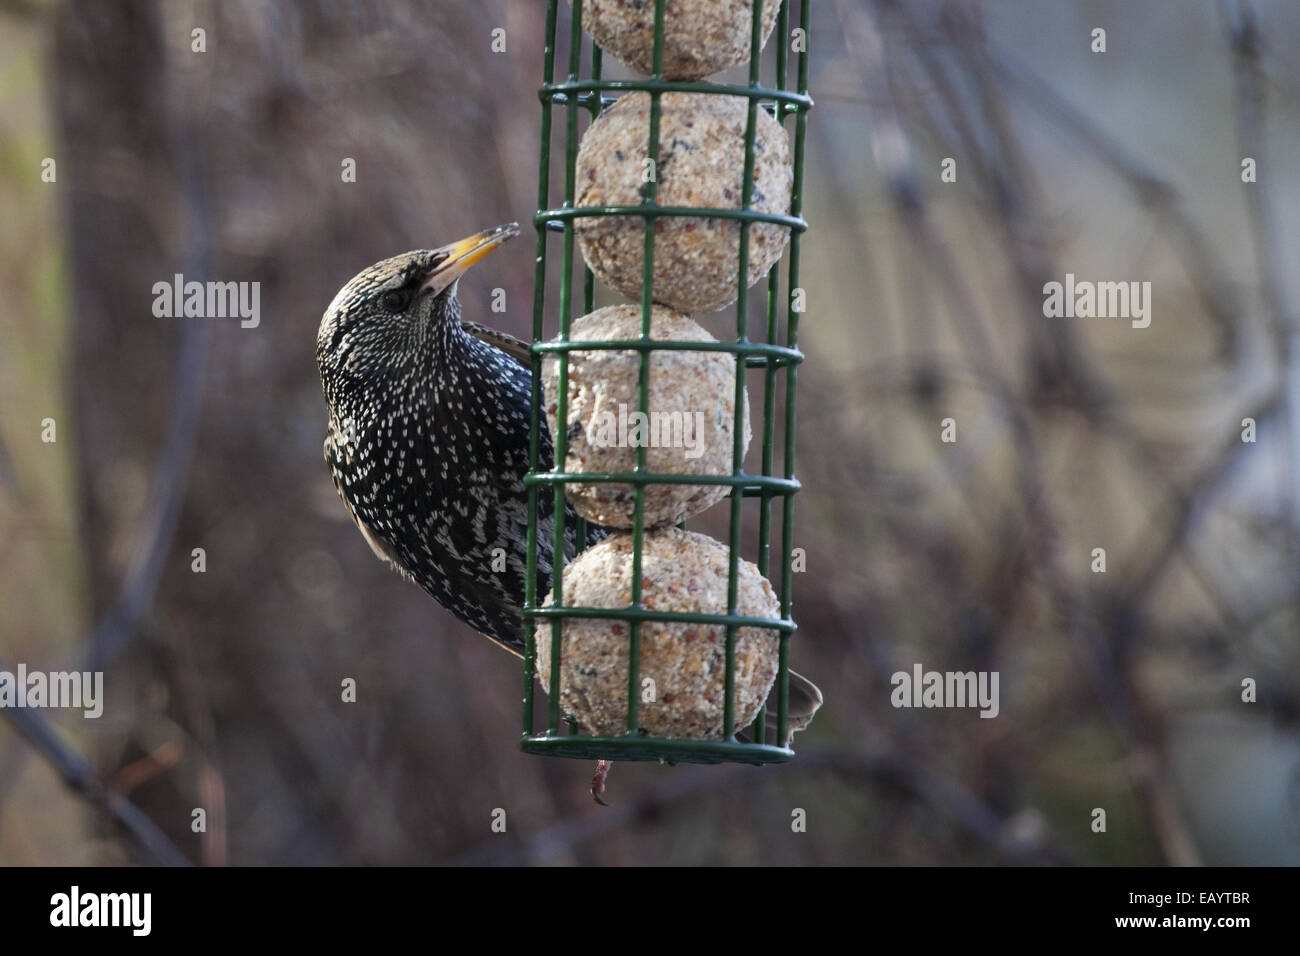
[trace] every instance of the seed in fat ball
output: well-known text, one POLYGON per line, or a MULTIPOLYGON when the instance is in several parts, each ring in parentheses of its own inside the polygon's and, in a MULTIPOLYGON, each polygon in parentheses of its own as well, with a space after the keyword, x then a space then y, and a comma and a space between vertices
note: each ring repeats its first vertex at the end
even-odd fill
MULTIPOLYGON (((646 414, 638 408, 640 355, 634 350, 576 350, 569 352, 565 424, 557 422, 558 358, 549 352, 542 365, 549 433, 566 435, 565 472, 628 473, 636 469, 638 446, 644 446, 646 471, 661 474, 724 475, 732 474, 735 416, 735 356, 719 351, 657 350, 650 353, 646 414)), ((676 523, 707 509, 730 494, 730 485, 647 484, 644 496, 644 527, 676 523)), ((630 528, 633 524, 635 498, 633 485, 624 483, 568 482, 565 493, 576 513, 605 527, 630 528)), ((569 338, 574 341, 639 339, 642 327, 641 306, 626 304, 603 308, 573 321, 569 338)), ((652 308, 650 337, 656 341, 716 342, 715 338, 690 318, 660 305, 652 308)), ((750 442, 748 395, 744 393, 742 457, 750 442)))
MULTIPOLYGON (((667 0, 665 8, 662 70, 664 78, 672 80, 695 80, 750 61, 753 3, 749 0, 667 0)), ((582 27, 602 48, 639 73, 650 76, 653 66, 655 0, 585 0, 582 7, 582 27)), ((761 44, 765 44, 773 29, 779 7, 779 0, 765 0, 761 20, 761 44)))
MULTIPOLYGON (((721 739, 724 728, 726 626, 645 620, 641 626, 638 679, 638 731, 647 736, 695 739, 721 739)), ((620 620, 570 617, 561 619, 560 705, 590 734, 619 735, 626 733, 630 650, 628 623, 620 620)), ((725 614, 727 609, 729 552, 724 545, 702 534, 665 528, 644 533, 641 573, 641 605, 657 611, 725 614)), ((581 553, 563 571, 563 604, 573 606, 625 609, 631 602, 633 539, 629 532, 619 532, 581 553)), ((778 673, 779 631, 773 628, 741 627, 735 632, 734 717, 737 730, 751 723, 766 699, 778 673)), ((771 586, 752 563, 741 559, 737 569, 737 614, 779 620, 781 607, 771 586)), ((552 624, 548 618, 536 619, 538 677, 549 693, 552 624)), ((544 603, 553 605, 553 592, 544 603)))
MULTIPOLYGON (((743 209, 744 147, 748 109, 746 99, 717 94, 662 94, 658 163, 653 171, 658 206, 743 209)), ((689 314, 715 311, 737 301, 740 222, 720 217, 662 216, 655 220, 653 300, 689 314)), ((577 157, 577 207, 642 204, 651 170, 648 163, 649 93, 638 92, 625 95, 594 122, 583 137, 577 157)), ((630 299, 641 300, 646 226, 641 216, 588 216, 577 218, 577 233, 584 259, 599 279, 630 299)), ((787 132, 763 109, 756 113, 751 209, 761 213, 787 215, 790 210, 793 175, 787 132)), ((790 235, 787 226, 757 221, 749 227, 747 285, 752 286, 780 258, 790 235)))

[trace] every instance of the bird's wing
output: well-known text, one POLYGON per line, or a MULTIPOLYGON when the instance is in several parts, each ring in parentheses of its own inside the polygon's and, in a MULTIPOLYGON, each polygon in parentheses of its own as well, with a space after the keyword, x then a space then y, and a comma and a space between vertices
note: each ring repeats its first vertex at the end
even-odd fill
POLYGON ((395 551, 385 542, 374 534, 352 507, 346 496, 342 481, 335 467, 335 456, 338 452, 334 439, 334 429, 332 427, 324 440, 324 457, 330 468, 331 474, 336 490, 346 509, 375 555, 388 564, 409 580, 411 576, 399 559, 395 551))
POLYGON ((531 357, 529 344, 511 335, 474 322, 462 320, 461 325, 464 331, 489 344, 499 349, 518 361, 522 365, 527 368, 531 368, 531 357))
MULTIPOLYGON (((331 428, 325 439, 323 452, 326 462, 330 464, 331 475, 338 493, 347 511, 375 555, 388 564, 403 577, 416 583, 413 575, 409 572, 392 546, 376 535, 351 507, 345 494, 342 482, 334 466, 334 457, 338 452, 334 437, 334 429, 331 428)), ((522 658, 525 644, 522 637, 502 638, 483 631, 478 632, 516 656, 522 658)), ((498 603, 499 597, 479 588, 471 582, 463 581, 461 587, 469 592, 486 608, 498 603)), ((521 617, 518 608, 508 608, 505 613, 509 616, 521 617)))

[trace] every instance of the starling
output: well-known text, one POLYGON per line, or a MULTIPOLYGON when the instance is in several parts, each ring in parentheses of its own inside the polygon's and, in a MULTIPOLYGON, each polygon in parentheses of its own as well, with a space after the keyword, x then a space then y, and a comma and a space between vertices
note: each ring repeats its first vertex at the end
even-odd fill
MULTIPOLYGON (((529 466, 531 380, 526 343, 462 319, 456 288, 460 276, 473 264, 519 232, 512 222, 434 250, 417 250, 387 259, 361 272, 343 287, 324 314, 317 340, 317 360, 330 412, 324 454, 340 496, 372 549, 461 620, 518 655, 524 650, 521 610, 525 592, 527 495, 523 480, 529 466)), ((538 551, 539 593, 545 593, 553 569, 551 496, 539 494, 538 551)), ((541 435, 540 467, 551 468, 552 448, 548 432, 541 435)), ((576 521, 569 515, 566 558, 575 554, 576 521)), ((591 527, 587 539, 598 540, 603 532, 591 527)))
MULTIPOLYGON (((464 622, 519 656, 524 651, 523 607, 526 577, 527 491, 523 480, 529 468, 531 381, 528 344, 462 318, 456 293, 458 280, 469 267, 520 231, 512 222, 433 250, 416 250, 381 261, 359 273, 340 290, 325 312, 317 336, 317 361, 330 414, 323 452, 340 497, 372 550, 464 622)), ((548 593, 554 568, 552 495, 538 494, 537 596, 548 593)), ((791 728, 800 730, 822 699, 814 685, 792 673, 790 684, 791 728)), ((577 516, 567 507, 564 563, 577 552, 577 516)), ((540 423, 539 469, 553 468, 553 447, 545 422, 540 423)), ((585 545, 605 537, 605 529, 588 524, 585 545)))

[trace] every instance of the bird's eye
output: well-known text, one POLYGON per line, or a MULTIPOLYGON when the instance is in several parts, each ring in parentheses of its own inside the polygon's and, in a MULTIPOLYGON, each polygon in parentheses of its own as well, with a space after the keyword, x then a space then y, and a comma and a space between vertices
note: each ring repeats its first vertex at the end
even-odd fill
POLYGON ((396 290, 391 290, 382 294, 380 300, 380 304, 383 309, 388 312, 393 313, 404 311, 408 302, 408 297, 405 292, 396 290))

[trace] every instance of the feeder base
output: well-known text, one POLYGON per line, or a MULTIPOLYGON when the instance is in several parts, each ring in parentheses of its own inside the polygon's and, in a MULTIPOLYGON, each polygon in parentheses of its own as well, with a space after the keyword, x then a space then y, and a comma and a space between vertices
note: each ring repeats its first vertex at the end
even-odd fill
POLYGON ((523 736, 519 748, 528 753, 588 760, 605 759, 621 762, 659 761, 671 764, 680 763, 716 764, 725 762, 758 765, 786 762, 794 756, 792 748, 737 741, 689 740, 641 737, 559 736, 523 736))

